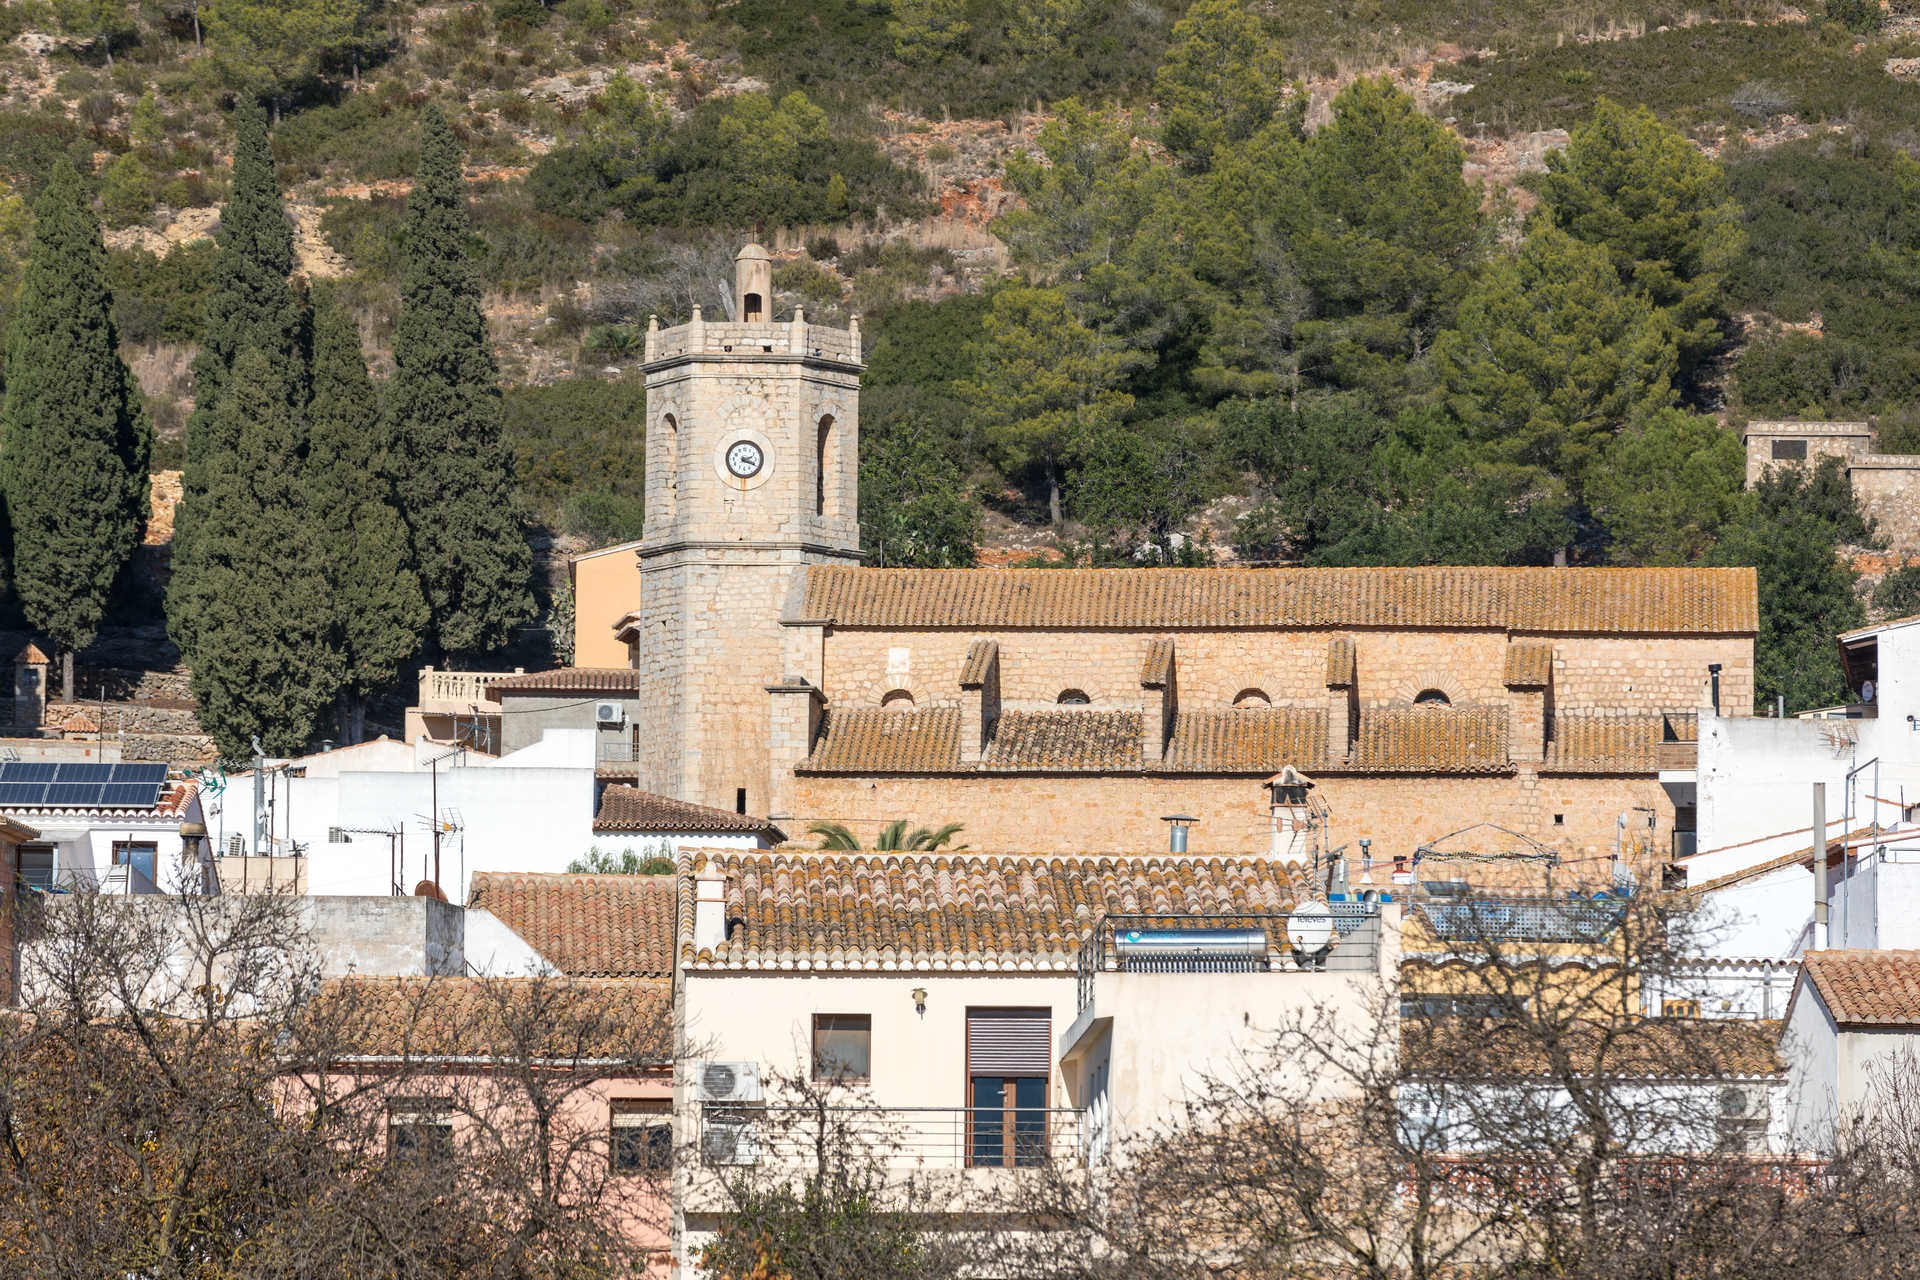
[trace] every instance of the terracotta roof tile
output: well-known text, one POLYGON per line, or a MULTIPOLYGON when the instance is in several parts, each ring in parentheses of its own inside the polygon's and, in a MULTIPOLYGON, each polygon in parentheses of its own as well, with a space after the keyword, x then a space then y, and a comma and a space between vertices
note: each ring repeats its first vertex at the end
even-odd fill
POLYGON ((607 875, 477 872, 473 876, 469 905, 486 908, 562 972, 573 977, 663 978, 671 975, 674 916, 673 877, 665 875, 607 875))
POLYGON ((1659 714, 1562 713, 1554 716, 1542 772, 1596 774, 1649 773, 1658 770, 1656 748, 1663 731, 1663 717, 1659 714))
POLYGON ((961 668, 958 682, 963 689, 982 686, 997 657, 997 641, 981 639, 970 644, 961 668))
POLYGON ((1331 639, 1328 644, 1326 684, 1330 688, 1352 687, 1356 678, 1356 662, 1355 645, 1352 638, 1343 636, 1331 639))
MULTIPOLYGON (((1740 1076, 1777 1076, 1785 1073, 1776 1048, 1781 1024, 1776 1021, 1647 1019, 1627 1028, 1600 1026, 1563 1029, 1557 1048, 1578 1071, 1647 1079, 1713 1079, 1740 1076)), ((1402 1025, 1403 1060, 1413 1072, 1473 1079, 1541 1076, 1548 1072, 1548 1061, 1538 1037, 1518 1027, 1499 1023, 1447 1018, 1406 1020, 1402 1025)))
POLYGON ((1053 711, 1003 711, 979 767, 984 771, 1138 771, 1141 767, 1142 715, 1136 711, 1076 709, 1053 711))
POLYGON ((315 1017, 345 1045, 347 1054, 392 1057, 518 1057, 526 1053, 543 1061, 628 1060, 639 1066, 670 1062, 672 1049, 671 984, 665 981, 620 979, 476 979, 464 977, 337 979, 325 984, 314 1005, 315 1017))
POLYGON ((1502 773, 1512 771, 1507 742, 1508 716, 1505 707, 1376 706, 1364 709, 1360 715, 1358 740, 1352 768, 1364 772, 1457 773, 1502 773))
POLYGON ((1146 688, 1164 688, 1174 681, 1175 661, 1175 643, 1171 637, 1157 637, 1149 642, 1140 677, 1141 685, 1146 688))
MULTIPOLYGON (((1310 893, 1302 867, 1265 858, 1035 857, 976 854, 871 854, 771 851, 706 851, 703 864, 726 877, 726 916, 740 922, 725 944, 704 956, 695 952, 690 914, 683 917, 679 934, 682 960, 735 968, 855 965, 882 967, 998 962, 1014 968, 1072 968, 1081 942, 1104 914, 1280 914, 1310 893)), ((696 863, 692 854, 681 857, 681 898, 690 900, 696 863)))
POLYGON ((1803 957, 1803 981, 1814 988, 1839 1026, 1920 1027, 1920 949, 1810 951, 1803 957))
POLYGON ((802 615, 846 627, 1033 628, 1310 627, 1485 628, 1537 633, 1748 634, 1757 630, 1757 589, 1753 569, 1578 569, 1455 567, 1275 569, 986 569, 936 570, 814 566, 809 569, 802 615))
POLYGON ((1178 712, 1163 766, 1167 772, 1273 774, 1289 764, 1307 772, 1319 768, 1325 757, 1327 740, 1326 715, 1323 709, 1278 707, 1178 712))
POLYGON ((824 713, 822 733, 803 769, 811 772, 888 773, 930 773, 951 771, 959 767, 960 711, 956 706, 903 710, 871 708, 830 708, 824 713))
POLYGON ((1546 643, 1517 641, 1509 644, 1506 654, 1504 683, 1511 688, 1545 687, 1551 683, 1552 646, 1546 643))
POLYGON ((784 841, 786 835, 769 820, 678 800, 641 790, 631 785, 613 784, 604 788, 593 825, 595 833, 731 833, 761 835, 776 843, 784 841))
POLYGON ((1698 714, 1685 712, 1667 712, 1662 715, 1663 725, 1663 740, 1674 742, 1698 742, 1698 714))
POLYGON ((632 668, 591 668, 567 667, 547 671, 500 677, 486 682, 486 697, 497 701, 502 693, 552 692, 589 694, 594 693, 634 695, 639 692, 639 672, 632 668))

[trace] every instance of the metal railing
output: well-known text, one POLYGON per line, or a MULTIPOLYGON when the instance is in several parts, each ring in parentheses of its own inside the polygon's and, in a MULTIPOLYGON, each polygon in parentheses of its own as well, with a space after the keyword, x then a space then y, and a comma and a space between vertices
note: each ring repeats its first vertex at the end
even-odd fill
POLYGON ((849 1153, 895 1168, 1031 1168, 1081 1159, 1085 1112, 1076 1108, 996 1107, 915 1108, 839 1105, 707 1103, 701 1105, 699 1150, 702 1164, 719 1168, 767 1164, 796 1164, 818 1160, 823 1150, 849 1153))
POLYGON ((1083 1011, 1093 1003, 1096 976, 1104 972, 1237 973, 1359 972, 1373 970, 1379 961, 1379 904, 1366 902, 1324 903, 1331 915, 1335 935, 1328 949, 1309 957, 1301 954, 1288 942, 1286 914, 1113 914, 1102 916, 1080 948, 1078 959, 1078 1010, 1083 1011), (1265 934, 1265 948, 1252 954, 1211 955, 1203 948, 1196 954, 1157 954, 1146 958, 1124 954, 1116 939, 1129 932, 1173 933, 1202 930, 1258 930, 1265 934))

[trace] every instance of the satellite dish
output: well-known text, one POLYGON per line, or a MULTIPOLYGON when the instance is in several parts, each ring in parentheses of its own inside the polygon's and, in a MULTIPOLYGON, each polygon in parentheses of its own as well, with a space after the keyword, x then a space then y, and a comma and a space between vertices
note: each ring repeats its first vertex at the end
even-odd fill
POLYGON ((1294 949, 1307 954, 1315 953, 1326 947, 1332 940, 1334 929, 1332 914, 1326 903, 1308 902, 1296 908, 1287 919, 1285 927, 1288 942, 1294 949))
POLYGON ((1861 687, 1862 702, 1869 703, 1875 702, 1876 684, 1873 680, 1866 680, 1861 687))

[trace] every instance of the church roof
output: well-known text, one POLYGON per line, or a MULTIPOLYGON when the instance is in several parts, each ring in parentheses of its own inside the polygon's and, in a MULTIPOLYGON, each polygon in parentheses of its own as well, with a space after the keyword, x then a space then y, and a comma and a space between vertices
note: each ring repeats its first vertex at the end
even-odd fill
POLYGON ((597 833, 663 833, 742 834, 763 835, 776 842, 786 839, 783 832, 766 819, 670 798, 627 785, 613 784, 604 787, 592 829, 597 833))
POLYGON ((846 627, 1117 629, 1365 627, 1498 629, 1545 634, 1746 634, 1757 630, 1756 578, 1749 568, 1516 568, 1482 567, 1215 569, 880 569, 815 565, 809 569, 802 616, 846 627))
POLYGON ((1104 915, 1115 913, 1158 915, 1280 915, 1311 894, 1302 866, 1262 857, 1041 857, 968 853, 840 853, 806 850, 682 854, 680 869, 679 953, 683 961, 728 968, 853 965, 894 967, 956 963, 1057 970, 1073 968, 1081 944, 1104 915), (705 954, 694 946, 694 872, 700 865, 725 877, 725 916, 733 925, 726 942, 705 954))

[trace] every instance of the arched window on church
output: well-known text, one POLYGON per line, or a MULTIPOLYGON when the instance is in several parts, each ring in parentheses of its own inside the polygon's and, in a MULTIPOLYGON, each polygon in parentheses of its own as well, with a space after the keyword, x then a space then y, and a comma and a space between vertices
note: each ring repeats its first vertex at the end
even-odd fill
POLYGON ((1271 698, 1260 688, 1247 688, 1239 692, 1234 698, 1233 705, 1234 709, 1262 709, 1271 707, 1271 698))
POLYGON ((1446 707, 1450 706, 1450 698, 1444 691, 1432 688, 1421 690, 1413 699, 1414 704, 1418 706, 1446 707))
POLYGON ((818 421, 816 451, 816 514, 822 516, 838 515, 837 502, 837 492, 829 483, 833 443, 834 419, 832 415, 823 415, 818 421))
POLYGON ((665 518, 672 518, 677 502, 678 450, 678 422, 673 414, 664 414, 661 420, 663 439, 663 483, 660 489, 663 510, 660 514, 665 518))
POLYGON ((759 323, 765 318, 763 300, 761 295, 756 292, 745 292, 742 298, 742 310, 741 323, 759 323))
POLYGON ((1091 698, 1084 690, 1069 688, 1061 692, 1057 698, 1057 705, 1064 706, 1087 706, 1091 704, 1091 698))
POLYGON ((905 711, 913 709, 916 701, 910 691, 903 689, 894 689, 885 693, 880 700, 881 709, 892 711, 905 711))

